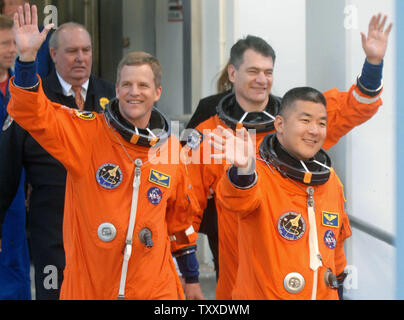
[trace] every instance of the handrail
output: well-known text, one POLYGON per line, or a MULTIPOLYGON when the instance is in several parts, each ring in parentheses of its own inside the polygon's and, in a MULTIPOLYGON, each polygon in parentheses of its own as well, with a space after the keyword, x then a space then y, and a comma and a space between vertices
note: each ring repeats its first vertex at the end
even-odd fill
POLYGON ((391 234, 366 222, 362 220, 352 216, 349 216, 350 223, 352 227, 361 231, 371 236, 392 246, 395 246, 396 240, 395 242, 395 237, 391 234))

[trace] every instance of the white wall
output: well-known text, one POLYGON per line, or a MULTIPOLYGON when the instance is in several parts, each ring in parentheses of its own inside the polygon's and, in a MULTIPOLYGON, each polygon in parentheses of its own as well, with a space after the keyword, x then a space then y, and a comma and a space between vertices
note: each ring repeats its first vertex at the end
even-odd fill
POLYGON ((220 1, 216 0, 202 0, 202 63, 203 67, 201 68, 202 78, 202 83, 201 98, 211 95, 216 93, 216 82, 219 74, 224 65, 221 64, 220 53, 220 26, 222 22, 220 14, 220 1))
MULTIPOLYGON (((394 41, 391 41, 385 58, 384 77, 383 105, 377 114, 369 121, 352 132, 351 137, 352 168, 352 180, 360 182, 353 190, 352 210, 366 212, 362 216, 384 230, 394 234, 394 220, 392 215, 387 216, 383 213, 391 213, 395 211, 394 202, 394 190, 395 182, 394 178, 395 158, 395 119, 394 115, 395 109, 395 96, 394 91, 396 78, 394 64, 395 59, 394 55, 395 49, 394 41)), ((376 0, 366 1, 366 5, 363 1, 354 0, 353 4, 358 7, 359 17, 359 30, 347 31, 347 40, 349 48, 347 54, 347 61, 351 66, 347 73, 347 80, 356 77, 363 62, 363 52, 359 38, 358 31, 367 31, 368 20, 374 12, 384 12, 392 16, 394 8, 394 1, 385 1, 381 2, 376 0)), ((394 30, 391 39, 395 36, 394 30)))
MULTIPOLYGON (((395 155, 394 150, 395 146, 394 87, 394 33, 385 59, 384 76, 385 89, 383 95, 384 105, 374 118, 354 130, 329 151, 333 161, 334 167, 344 183, 348 214, 388 233, 394 234, 395 200, 395 155)), ((362 68, 365 57, 361 43, 360 31, 367 33, 370 17, 379 11, 393 16, 394 8, 394 1, 363 1, 307 0, 307 7, 307 73, 308 85, 313 86, 323 91, 333 87, 346 91, 355 81, 362 68)), ((352 299, 394 299, 394 290, 395 248, 353 228, 353 235, 346 244, 348 263, 358 274, 357 285, 345 294, 352 299)))
POLYGON ((163 89, 162 96, 158 104, 160 110, 169 115, 181 115, 183 112, 183 64, 183 43, 182 22, 172 22, 168 21, 168 1, 156 1, 156 56, 159 60, 163 68, 162 85, 163 89))
MULTIPOLYGON (((395 125, 395 55, 395 33, 393 29, 384 67, 384 91, 382 96, 384 104, 376 115, 369 121, 351 133, 347 145, 346 159, 349 164, 348 173, 350 188, 348 210, 354 216, 391 234, 395 234, 395 125)), ((358 267, 359 273, 359 280, 358 289, 352 291, 351 296, 355 299, 395 299, 395 250, 390 246, 359 232, 354 229, 349 252, 350 263, 358 267)), ((382 12, 394 18, 395 1, 391 0, 380 1, 374 0, 365 1, 355 0, 347 1, 347 5, 354 5, 358 10, 358 30, 352 29, 347 31, 347 67, 347 82, 360 72, 359 66, 363 63, 363 57, 359 31, 367 32, 368 23, 372 14, 382 12)))
POLYGON ((305 28, 306 24, 305 1, 299 0, 285 0, 281 1, 273 0, 235 0, 236 5, 235 34, 235 38, 238 39, 249 34, 261 37, 267 41, 274 49, 277 55, 276 65, 275 63, 273 94, 282 96, 287 91, 292 88, 298 86, 306 85, 306 37, 305 28))

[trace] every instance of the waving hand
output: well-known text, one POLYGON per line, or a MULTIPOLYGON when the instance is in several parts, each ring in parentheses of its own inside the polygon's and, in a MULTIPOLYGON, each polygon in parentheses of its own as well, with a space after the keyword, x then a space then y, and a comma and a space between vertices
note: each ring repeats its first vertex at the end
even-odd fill
POLYGON ((20 6, 14 16, 14 31, 16 44, 20 57, 20 61, 26 62, 30 62, 35 61, 37 53, 42 44, 45 40, 48 33, 54 24, 46 25, 42 32, 39 32, 38 25, 38 21, 37 8, 34 4, 31 9, 30 4, 26 3, 24 7, 20 6))
POLYGON ((377 65, 381 63, 385 55, 387 47, 389 35, 392 29, 392 24, 391 22, 385 30, 387 15, 382 18, 382 14, 379 14, 372 17, 369 24, 368 33, 367 37, 364 33, 361 33, 362 45, 369 63, 377 65))
POLYGON ((217 126, 218 134, 214 133, 211 133, 209 143, 220 153, 213 154, 212 157, 226 160, 227 162, 232 164, 240 169, 246 174, 251 174, 255 169, 255 148, 254 143, 246 129, 244 128, 236 130, 236 135, 234 135, 232 131, 221 126, 217 126))

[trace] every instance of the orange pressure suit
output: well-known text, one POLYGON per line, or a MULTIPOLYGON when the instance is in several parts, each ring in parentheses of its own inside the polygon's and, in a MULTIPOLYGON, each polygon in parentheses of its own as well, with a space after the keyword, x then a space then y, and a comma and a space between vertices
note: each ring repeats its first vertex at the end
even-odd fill
MULTIPOLYGON (((341 92, 335 88, 323 93, 327 101, 327 136, 323 148, 328 149, 337 143, 341 137, 347 134, 350 130, 371 118, 382 104, 381 91, 375 96, 369 96, 363 93, 356 85, 352 85, 348 92, 341 92)), ((238 225, 237 216, 234 212, 238 205, 230 202, 228 207, 222 207, 216 203, 218 225, 219 259, 219 274, 216 292, 216 300, 228 300, 232 298, 232 292, 236 277, 238 264, 238 247, 237 243, 238 233, 238 225)), ((216 164, 209 158, 214 152, 205 138, 198 149, 192 152, 192 163, 188 168, 201 208, 206 208, 207 198, 212 195, 216 198, 216 186, 225 171, 224 165, 216 164)), ((195 127, 202 135, 213 130, 219 125, 228 127, 217 113, 195 127)), ((256 141, 257 149, 266 134, 271 131, 257 132, 256 141)), ((196 215, 193 226, 197 232, 203 215, 196 215)))
POLYGON ((223 175, 217 187, 216 196, 219 206, 239 217, 239 228, 238 248, 240 257, 237 275, 232 298, 237 300, 322 299, 338 299, 338 291, 327 285, 325 281, 327 270, 336 276, 343 273, 346 263, 343 247, 344 240, 351 235, 348 217, 344 209, 344 198, 342 185, 332 168, 328 181, 321 185, 309 187, 298 181, 294 181, 284 176, 274 167, 257 159, 257 182, 253 187, 245 189, 238 188, 233 185, 227 175, 223 175), (308 212, 309 188, 313 188, 314 208, 316 219, 318 245, 322 264, 315 273, 310 267, 309 236, 310 227, 308 212))
POLYGON ((40 85, 37 92, 30 92, 11 85, 12 100, 9 106, 10 115, 23 127, 51 154, 63 163, 67 170, 65 211, 63 227, 64 244, 66 253, 66 265, 61 292, 61 299, 116 299, 118 295, 126 239, 131 208, 135 169, 135 161, 140 169, 140 183, 131 257, 127 268, 125 298, 130 299, 184 299, 183 294, 171 253, 169 236, 173 242, 177 240, 194 243, 196 234, 191 227, 192 215, 187 212, 197 210, 197 202, 192 195, 190 185, 187 181, 184 166, 170 163, 171 155, 179 154, 179 142, 174 138, 170 137, 167 142, 157 148, 148 148, 127 142, 107 123, 104 114, 82 113, 51 102, 45 96, 40 85), (143 231, 149 229, 149 242, 145 244, 143 231), (167 164, 163 164, 161 159, 169 159, 167 164))

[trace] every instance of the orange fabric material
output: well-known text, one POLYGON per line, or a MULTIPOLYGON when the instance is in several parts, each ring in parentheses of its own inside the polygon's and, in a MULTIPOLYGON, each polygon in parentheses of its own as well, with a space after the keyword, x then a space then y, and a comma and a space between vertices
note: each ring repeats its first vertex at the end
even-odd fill
MULTIPOLYGON (((341 92, 335 89, 324 92, 327 102, 327 115, 328 119, 327 130, 327 137, 323 147, 329 149, 338 142, 341 137, 357 126, 371 118, 382 104, 380 96, 376 101, 370 104, 360 103, 353 95, 354 90, 363 97, 356 85, 353 85, 348 92, 341 92)), ((238 234, 238 226, 237 217, 232 210, 228 210, 216 204, 218 215, 219 269, 219 277, 217 282, 216 299, 221 300, 228 300, 232 298, 232 290, 236 278, 238 262, 238 246, 237 242, 238 234)), ((206 208, 207 198, 213 191, 213 197, 216 197, 215 192, 217 184, 219 180, 225 172, 223 165, 216 164, 210 159, 210 155, 213 151, 206 152, 205 149, 212 150, 205 139, 199 149, 192 152, 192 163, 202 163, 202 165, 189 165, 188 170, 198 197, 201 208, 206 208), (204 164, 203 160, 213 162, 210 164, 204 164)), ((216 115, 201 123, 195 128, 202 133, 206 130, 213 130, 219 125, 227 127, 216 115)), ((202 215, 195 215, 193 226, 197 232, 202 219, 202 215)), ((257 149, 264 136, 269 132, 256 134, 256 141, 257 149)))
POLYGON ((117 299, 123 258, 123 252, 129 220, 133 188, 134 166, 122 147, 121 142, 133 160, 142 159, 141 176, 137 214, 133 237, 133 247, 128 269, 125 294, 127 299, 185 299, 171 254, 169 236, 187 229, 191 225, 192 217, 191 213, 199 210, 183 166, 160 163, 165 159, 172 159, 171 155, 180 149, 178 140, 172 138, 153 153, 149 148, 133 145, 127 142, 107 125, 103 114, 97 114, 94 120, 81 120, 73 110, 51 102, 45 96, 40 86, 38 93, 25 91, 11 85, 12 98, 9 107, 10 114, 25 129, 51 154, 63 163, 67 170, 66 193, 63 230, 66 264, 61 292, 61 299, 117 299), (118 166, 122 173, 121 182, 117 188, 109 190, 101 186, 96 179, 98 169, 108 162, 118 166), (99 239, 97 232, 99 225, 106 222, 112 223, 117 231, 115 239, 110 242, 104 242, 99 239), (170 187, 158 185, 148 179, 152 169, 170 177, 170 187), (153 248, 148 248, 140 242, 138 234, 142 228, 148 228, 152 231, 153 248), (158 188, 161 192, 161 202, 154 204, 149 200, 148 193, 152 188, 158 188))
POLYGON ((323 147, 326 151, 339 142, 340 137, 341 138, 354 128, 362 124, 367 121, 375 115, 382 104, 381 93, 376 97, 368 97, 361 92, 356 85, 352 85, 348 92, 342 92, 337 89, 332 89, 323 93, 327 101, 327 137, 323 147), (374 99, 375 101, 369 104, 360 102, 355 98, 354 94, 370 99, 374 99))
MULTIPOLYGON (((222 207, 237 214, 239 218, 239 262, 237 276, 232 298, 241 300, 292 299, 311 299, 312 295, 314 272, 310 269, 309 240, 309 221, 307 207, 307 186, 299 183, 300 189, 295 183, 284 177, 274 169, 270 170, 264 162, 259 161, 257 165, 258 183, 252 188, 245 190, 235 188, 230 182, 227 176, 223 176, 216 190, 218 204, 222 207), (305 231, 298 240, 289 240, 283 237, 279 230, 280 217, 289 212, 300 214, 305 223, 305 231), (283 283, 285 276, 295 271, 305 278, 305 286, 299 294, 291 294, 285 290, 283 283)), ((327 287, 324 280, 324 273, 329 267, 335 275, 343 272, 346 262, 343 247, 344 240, 351 235, 349 221, 344 208, 344 200, 342 188, 336 175, 332 172, 329 180, 326 184, 314 187, 314 196, 316 220, 319 248, 322 259, 323 266, 319 268, 317 292, 317 299, 338 299, 337 290, 327 287), (338 222, 337 227, 324 226, 322 216, 325 212, 338 213, 338 222), (332 249, 326 246, 324 239, 325 234, 329 229, 334 233, 337 243, 336 248, 332 249)))
POLYGON ((309 184, 311 181, 312 177, 312 173, 310 172, 306 172, 304 176, 304 183, 309 184))

